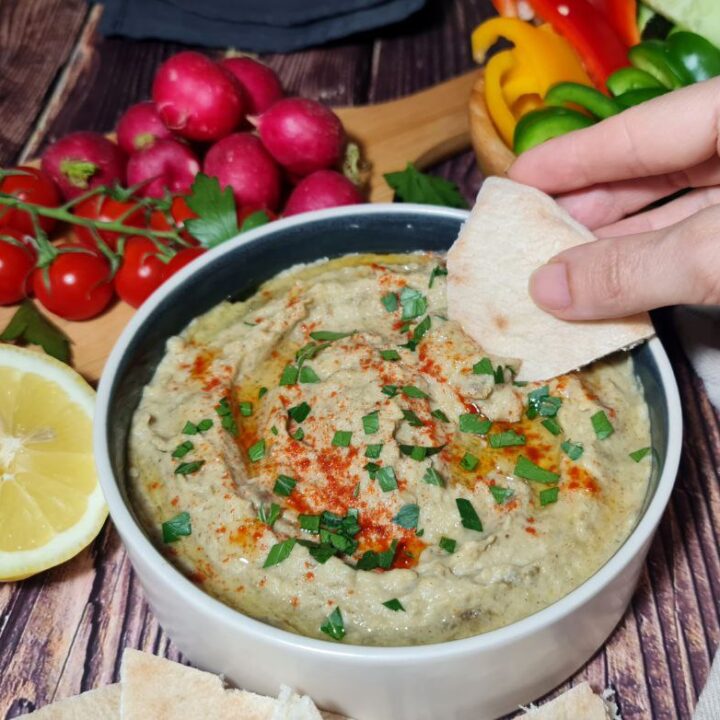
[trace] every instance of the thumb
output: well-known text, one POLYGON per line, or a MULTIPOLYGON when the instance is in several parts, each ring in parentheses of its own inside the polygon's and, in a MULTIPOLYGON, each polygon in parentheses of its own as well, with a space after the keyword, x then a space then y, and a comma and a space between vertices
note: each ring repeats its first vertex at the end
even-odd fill
POLYGON ((720 304, 720 204, 701 211, 681 222, 655 231, 634 235, 606 238, 571 248, 557 255, 534 272, 529 281, 530 295, 538 306, 556 316, 568 320, 585 320, 623 317, 641 311, 674 304, 720 304))

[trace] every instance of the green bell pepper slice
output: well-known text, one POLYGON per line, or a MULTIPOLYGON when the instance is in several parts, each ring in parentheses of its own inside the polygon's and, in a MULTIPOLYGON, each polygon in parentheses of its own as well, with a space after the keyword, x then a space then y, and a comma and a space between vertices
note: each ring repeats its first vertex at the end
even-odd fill
POLYGON ((679 31, 670 35, 666 41, 669 53, 685 70, 693 78, 693 82, 700 82, 720 75, 720 49, 700 35, 686 31, 679 31))
POLYGON ((552 106, 530 112, 523 116, 518 122, 515 129, 513 146, 514 152, 518 155, 550 139, 567 133, 573 130, 589 127, 595 123, 595 119, 576 111, 563 107, 552 106))
POLYGON ((647 40, 631 48, 628 52, 628 58, 633 66, 648 73, 654 77, 664 86, 670 89, 675 89, 695 82, 682 63, 669 53, 669 49, 665 42, 657 40, 647 40))
POLYGON ((636 88, 638 89, 630 90, 615 97, 615 101, 620 105, 622 109, 626 109, 655 98, 668 92, 667 88, 636 88))
POLYGON ((653 75, 634 67, 626 67, 618 70, 609 77, 606 83, 608 88, 613 96, 618 96, 629 91, 648 88, 665 88, 653 75))
POLYGON ((561 82, 551 87, 545 95, 545 105, 562 107, 569 103, 577 105, 585 109, 598 118, 603 119, 611 116, 621 111, 621 107, 610 98, 594 88, 579 83, 569 82, 561 82))

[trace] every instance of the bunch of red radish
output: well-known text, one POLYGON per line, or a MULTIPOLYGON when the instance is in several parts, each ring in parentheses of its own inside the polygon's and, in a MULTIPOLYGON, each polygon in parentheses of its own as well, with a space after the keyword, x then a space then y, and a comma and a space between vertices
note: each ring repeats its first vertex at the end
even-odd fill
POLYGON ((102 312, 116 294, 136 308, 162 282, 205 250, 187 231, 183 222, 196 216, 184 200, 200 170, 233 191, 239 221, 260 209, 271 219, 316 209, 365 202, 357 187, 339 171, 345 155, 347 141, 341 121, 328 107, 309 99, 285 97, 278 77, 269 67, 248 57, 235 57, 216 62, 197 52, 181 52, 164 62, 155 75, 151 100, 130 107, 117 124, 117 143, 94 131, 73 133, 51 144, 42 157, 42 171, 23 167, 2 177, 0 194, 24 201, 23 209, 0 204, 0 304, 12 304, 33 293, 47 309, 69 319, 86 319, 102 312), (60 220, 75 225, 74 238, 54 246, 44 237, 60 220), (123 233, 101 227, 102 223, 120 223, 123 233))

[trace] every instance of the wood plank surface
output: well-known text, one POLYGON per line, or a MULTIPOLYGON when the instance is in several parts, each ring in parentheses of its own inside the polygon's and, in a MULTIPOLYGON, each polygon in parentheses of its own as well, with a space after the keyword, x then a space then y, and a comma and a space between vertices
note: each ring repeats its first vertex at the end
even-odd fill
MULTIPOLYGON (((604 648, 559 691, 584 678, 596 688, 614 687, 625 720, 688 720, 705 681, 712 657, 720 641, 720 484, 720 420, 679 347, 669 312, 657 316, 681 389, 686 426, 682 460, 677 486, 652 547, 638 588, 630 608, 604 648)), ((150 613, 115 530, 109 523, 93 545, 67 564, 18 584, 0 584, 0 720, 18 717, 48 702, 117 680, 121 649, 134 646, 179 660, 179 654, 150 613)), ((96 33, 97 13, 88 12, 83 0, 0 0, 0 163, 10 163, 31 156, 53 138, 74 129, 110 130, 124 107, 147 96, 157 64, 181 47, 170 43, 100 38, 96 33)), ((467 37, 473 25, 493 12, 489 0, 430 0, 426 9, 406 23, 335 43, 329 47, 264 58, 281 73, 288 90, 340 106, 392 100, 472 69, 467 37)), ((469 199, 482 181, 470 151, 438 166, 435 171, 458 182, 469 199)))

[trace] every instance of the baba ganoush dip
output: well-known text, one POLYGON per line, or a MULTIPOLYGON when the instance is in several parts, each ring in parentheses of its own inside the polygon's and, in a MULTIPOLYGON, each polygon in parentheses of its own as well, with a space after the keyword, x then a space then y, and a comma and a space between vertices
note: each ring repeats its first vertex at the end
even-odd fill
POLYGON ((446 316, 445 270, 440 255, 350 256, 291 269, 266 284, 246 302, 225 302, 193 321, 179 337, 173 337, 135 413, 129 443, 131 500, 145 529, 170 560, 206 592, 251 617, 303 635, 365 645, 409 645, 445 641, 482 633, 528 616, 564 596, 599 569, 631 533, 644 504, 651 468, 649 415, 630 355, 625 353, 546 383, 514 383, 516 362, 488 355, 446 316))

